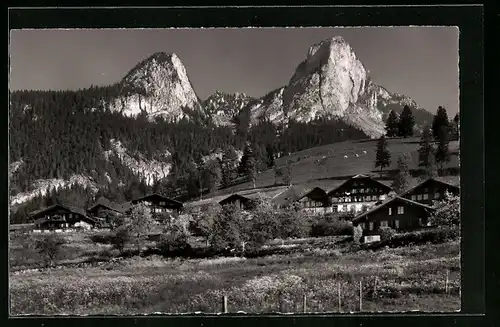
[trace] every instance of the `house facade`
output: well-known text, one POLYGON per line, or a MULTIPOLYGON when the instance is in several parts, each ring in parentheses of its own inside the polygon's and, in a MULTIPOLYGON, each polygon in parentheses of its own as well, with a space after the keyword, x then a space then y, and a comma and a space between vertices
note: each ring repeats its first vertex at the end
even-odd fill
POLYGON ((455 195, 459 195, 460 190, 459 187, 438 179, 434 178, 429 178, 416 186, 405 192, 401 196, 408 199, 428 205, 432 205, 433 201, 442 200, 444 197, 446 192, 448 192, 455 195))
POLYGON ((316 187, 310 191, 303 195, 304 196, 299 197, 297 201, 301 212, 305 213, 309 215, 320 215, 333 212, 333 209, 330 205, 328 196, 326 192, 322 188, 316 187))
POLYGON ((83 209, 57 204, 37 211, 30 214, 29 218, 34 224, 34 229, 53 230, 79 227, 88 228, 93 228, 96 224, 96 220, 86 215, 83 209))
POLYGON ((220 206, 236 205, 239 209, 244 210, 252 210, 255 205, 255 201, 247 197, 243 196, 239 194, 233 194, 229 196, 218 202, 220 206))
POLYGON ((131 203, 135 205, 136 204, 143 203, 151 209, 151 213, 154 214, 167 213, 180 212, 183 207, 182 203, 172 199, 162 196, 158 194, 152 194, 136 199, 132 200, 131 203))
POLYGON ((352 220, 353 226, 361 226, 363 230, 363 235, 378 235, 381 227, 388 227, 400 231, 409 231, 430 226, 429 221, 429 217, 435 209, 427 205, 404 198, 396 196, 387 200, 384 202, 357 216, 352 220))
POLYGON ((389 193, 392 189, 388 186, 366 175, 359 174, 349 179, 338 187, 328 193, 328 199, 333 212, 338 212, 345 213, 350 212, 355 214, 369 210, 375 204, 380 201, 384 201, 389 193))

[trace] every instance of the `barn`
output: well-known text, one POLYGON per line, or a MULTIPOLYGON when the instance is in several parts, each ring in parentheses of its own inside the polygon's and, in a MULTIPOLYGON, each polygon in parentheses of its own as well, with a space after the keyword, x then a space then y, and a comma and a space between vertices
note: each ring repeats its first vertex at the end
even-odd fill
POLYGON ((319 187, 314 187, 313 189, 301 196, 297 200, 302 212, 309 214, 315 215, 329 213, 327 212, 332 212, 332 208, 329 204, 329 199, 327 195, 326 191, 319 187))
POLYGON ((217 202, 222 206, 235 205, 239 208, 243 210, 251 210, 255 205, 255 201, 247 197, 243 196, 239 194, 233 194, 217 202))
POLYGON ((352 221, 354 227, 360 225, 363 229, 363 235, 377 235, 382 227, 389 227, 399 231, 410 231, 430 226, 429 222, 429 218, 435 209, 427 205, 401 197, 396 196, 388 199, 382 203, 357 216, 352 221))

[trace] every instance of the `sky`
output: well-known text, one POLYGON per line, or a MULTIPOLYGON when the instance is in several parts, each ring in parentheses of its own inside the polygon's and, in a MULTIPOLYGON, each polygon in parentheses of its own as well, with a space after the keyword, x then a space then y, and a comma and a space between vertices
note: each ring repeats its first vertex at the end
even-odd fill
POLYGON ((459 31, 453 27, 364 27, 358 28, 263 28, 175 29, 13 30, 10 36, 10 90, 29 89, 54 90, 87 88, 91 85, 109 85, 120 80, 139 62, 156 52, 177 53, 184 65, 194 88, 201 100, 218 90, 227 93, 242 92, 251 96, 258 97, 287 84, 299 63, 305 59, 310 46, 332 36, 342 36, 351 46, 368 71, 374 82, 385 87, 391 92, 402 93, 414 99, 418 105, 435 114, 437 106, 445 106, 449 116, 456 114, 459 107, 458 45, 459 31))

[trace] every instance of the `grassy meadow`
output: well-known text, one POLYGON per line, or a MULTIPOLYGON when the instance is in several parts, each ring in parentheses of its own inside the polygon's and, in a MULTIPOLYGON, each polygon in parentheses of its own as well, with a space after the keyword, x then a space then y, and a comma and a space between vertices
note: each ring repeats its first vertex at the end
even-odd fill
MULTIPOLYGON (((132 314, 163 313, 215 313, 223 311, 223 296, 227 297, 229 314, 241 311, 250 313, 303 312, 303 300, 305 295, 307 312, 358 312, 360 280, 362 289, 362 312, 389 311, 454 311, 460 309, 460 241, 399 248, 389 248, 377 251, 356 250, 346 243, 340 243, 331 238, 309 240, 287 240, 283 246, 295 246, 301 250, 288 255, 271 255, 257 258, 223 257, 208 259, 167 259, 160 256, 134 257, 111 260, 83 267, 75 265, 63 265, 54 268, 23 270, 10 269, 10 305, 11 315, 35 314, 132 314)), ((74 242, 78 237, 81 243, 72 245, 77 251, 64 251, 70 253, 79 253, 82 258, 99 249, 89 248, 88 235, 72 236, 74 242)), ((281 242, 272 243, 268 246, 282 247, 281 242)))
MULTIPOLYGON (((277 166, 284 166, 288 160, 292 162, 292 184, 308 187, 318 186, 328 190, 335 188, 349 177, 358 174, 374 174, 378 177, 378 171, 374 168, 377 140, 366 139, 368 140, 348 141, 335 143, 303 150, 281 158, 276 159, 277 166)), ((413 169, 418 168, 418 156, 419 138, 395 139, 388 139, 388 148, 391 153, 391 165, 384 170, 384 176, 389 171, 397 168, 397 157, 404 153, 411 154, 412 161, 408 168, 413 169)), ((257 174, 256 188, 264 188, 264 192, 275 183, 274 171, 270 169, 257 174)), ((444 165, 444 168, 454 168, 459 167, 459 159, 458 155, 459 141, 452 141, 449 145, 451 156, 451 161, 444 165)), ((243 183, 223 190, 215 194, 229 194, 252 188, 251 183, 243 183)))

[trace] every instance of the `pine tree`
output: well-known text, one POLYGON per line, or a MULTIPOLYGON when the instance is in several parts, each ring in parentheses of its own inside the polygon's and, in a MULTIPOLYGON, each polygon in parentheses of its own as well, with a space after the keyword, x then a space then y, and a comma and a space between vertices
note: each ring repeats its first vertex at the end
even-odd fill
POLYGON ((412 112, 409 106, 405 105, 401 114, 399 118, 399 136, 406 138, 406 137, 413 136, 413 131, 415 124, 415 120, 412 112))
POLYGON ((432 139, 431 131, 429 126, 425 126, 420 140, 418 152, 419 158, 419 167, 423 167, 424 169, 428 169, 432 164, 431 160, 434 153, 434 149, 431 143, 432 139))
POLYGON ((221 167, 222 183, 223 187, 229 187, 234 179, 236 174, 235 169, 238 157, 236 152, 234 148, 231 146, 225 149, 220 163, 221 167))
POLYGON ((256 176, 256 163, 255 156, 253 152, 251 144, 248 142, 245 147, 244 151, 240 165, 240 173, 246 177, 249 182, 250 180, 253 184, 254 189, 255 188, 256 176))
POLYGON ((272 145, 268 145, 266 148, 267 158, 267 166, 268 168, 272 168, 275 164, 275 156, 274 149, 272 145))
POLYGON ((387 167, 390 165, 391 159, 391 155, 387 147, 388 146, 387 141, 384 135, 382 135, 379 140, 377 144, 376 156, 375 167, 380 167, 380 174, 382 174, 382 172, 383 168, 387 167))
POLYGON ((391 110, 388 116, 385 129, 386 129, 386 136, 389 137, 393 137, 398 135, 399 133, 399 119, 396 113, 392 110, 391 110))
POLYGON ((445 133, 439 137, 438 142, 437 148, 435 154, 435 159, 436 163, 440 165, 441 172, 443 170, 444 164, 450 161, 449 144, 448 135, 449 134, 445 133))
POLYGON ((398 194, 404 192, 407 188, 409 184, 410 177, 409 168, 409 163, 411 162, 411 158, 409 154, 405 153, 398 157, 397 165, 398 169, 394 180, 392 184, 394 191, 398 194))
POLYGON ((439 140, 441 138, 447 138, 449 131, 450 124, 449 123, 447 112, 445 108, 441 106, 439 106, 433 120, 432 126, 432 130, 433 136, 435 140, 439 140))

